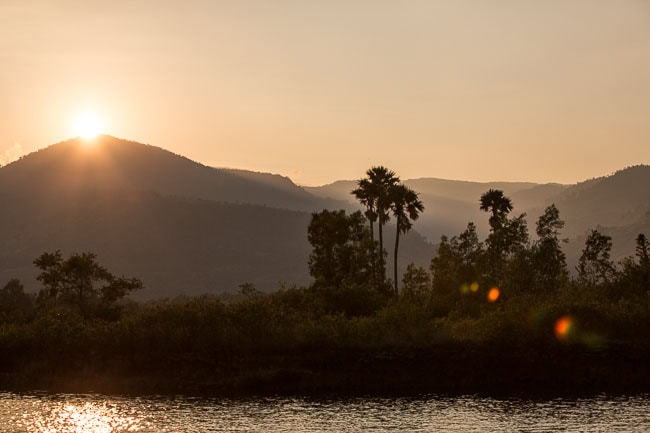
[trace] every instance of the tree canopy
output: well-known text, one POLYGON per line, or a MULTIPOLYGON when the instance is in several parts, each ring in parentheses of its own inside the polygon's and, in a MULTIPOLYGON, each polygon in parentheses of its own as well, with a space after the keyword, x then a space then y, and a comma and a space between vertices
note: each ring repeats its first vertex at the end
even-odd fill
POLYGON ((364 216, 358 211, 349 215, 343 210, 334 211, 324 210, 318 213, 313 213, 308 229, 308 239, 312 247, 312 252, 309 258, 309 270, 315 281, 315 286, 340 288, 343 284, 365 284, 375 279, 374 259, 377 249, 375 241, 371 238, 369 230, 364 226, 364 216))
POLYGON ((38 295, 39 301, 43 304, 61 305, 77 309, 82 315, 89 315, 96 311, 99 306, 110 306, 131 292, 143 288, 142 282, 136 278, 117 277, 111 273, 97 262, 95 254, 89 252, 75 253, 64 259, 62 253, 58 250, 52 253, 46 252, 33 261, 41 271, 36 278, 43 286, 38 295))

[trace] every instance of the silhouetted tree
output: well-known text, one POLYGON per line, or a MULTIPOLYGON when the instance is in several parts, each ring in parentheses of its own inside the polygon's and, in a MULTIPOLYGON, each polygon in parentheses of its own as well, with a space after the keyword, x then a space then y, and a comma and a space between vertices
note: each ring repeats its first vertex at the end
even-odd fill
POLYGON ((390 196, 391 208, 392 213, 396 220, 396 232, 394 254, 394 273, 395 295, 399 295, 397 268, 400 232, 406 234, 412 227, 412 221, 417 220, 420 213, 424 211, 424 204, 419 200, 418 195, 415 191, 405 185, 399 184, 391 187, 389 191, 390 196))
POLYGON ((629 295, 645 297, 650 289, 650 259, 649 254, 650 246, 648 241, 644 234, 639 234, 636 239, 636 260, 632 257, 627 257, 621 261, 622 270, 619 274, 619 278, 617 285, 622 289, 622 293, 615 294, 621 296, 629 295))
POLYGON ((436 256, 432 258, 430 267, 431 275, 432 297, 436 308, 440 309, 442 314, 447 314, 454 306, 460 294, 459 290, 462 284, 466 282, 463 278, 464 263, 458 247, 458 240, 455 236, 450 239, 444 235, 441 237, 436 256))
POLYGON ((615 265, 610 257, 612 242, 611 237, 603 234, 596 230, 592 229, 589 234, 585 242, 585 246, 582 252, 577 268, 579 281, 588 286, 593 287, 611 282, 616 273, 615 265))
POLYGON ((462 287, 469 288, 472 283, 478 283, 481 263, 484 253, 483 244, 479 241, 475 224, 470 222, 467 227, 460 235, 449 238, 442 235, 437 254, 432 260, 430 268, 432 276, 432 288, 435 296, 445 298, 450 301, 459 297, 462 287))
POLYGON ((527 223, 525 219, 525 213, 507 221, 506 226, 503 231, 506 235, 503 242, 504 248, 504 256, 495 262, 504 264, 502 275, 496 274, 495 282, 501 285, 501 296, 508 296, 518 292, 529 290, 532 286, 534 282, 534 274, 533 257, 529 242, 527 223))
POLYGON ((639 261, 639 264, 642 268, 647 270, 650 269, 650 242, 643 233, 642 233, 637 236, 636 241, 636 255, 639 261))
POLYGON ((122 298, 132 291, 143 288, 141 281, 135 278, 116 277, 97 263, 95 254, 87 252, 80 254, 72 254, 68 259, 64 260, 60 251, 52 253, 44 253, 33 262, 42 271, 36 278, 42 283, 43 287, 39 293, 39 300, 43 303, 53 303, 67 305, 78 309, 82 314, 87 315, 99 304, 109 305, 122 298))
POLYGON ((512 211, 513 207, 510 199, 504 195, 503 191, 499 190, 490 189, 480 197, 480 209, 484 211, 492 213, 489 220, 490 227, 495 231, 506 223, 508 213, 512 211))
POLYGON ((431 278, 427 270, 412 263, 410 263, 407 268, 402 281, 403 285, 401 298, 411 302, 425 304, 429 302, 431 297, 431 278))
POLYGON ((516 272, 522 275, 527 272, 524 268, 528 267, 527 258, 524 254, 528 246, 529 241, 527 224, 524 213, 515 218, 509 219, 508 214, 513 208, 511 200, 503 194, 503 191, 490 189, 480 197, 480 210, 492 213, 489 219, 490 233, 486 241, 487 247, 484 266, 484 273, 492 280, 490 284, 500 284, 504 282, 506 269, 509 259, 516 258, 515 263, 511 264, 517 268, 516 272))
POLYGON ((644 234, 640 233, 636 239, 636 255, 639 262, 641 290, 647 293, 650 289, 650 243, 644 234))
POLYGON ((548 292, 556 289, 568 279, 568 274, 565 255, 561 248, 560 243, 567 241, 559 239, 560 231, 564 226, 564 221, 560 220, 559 211, 553 203, 545 209, 545 213, 538 218, 536 231, 538 238, 533 248, 533 270, 535 273, 535 284, 540 290, 548 292))
POLYGON ((469 222, 466 228, 458 237, 458 250, 462 263, 462 268, 461 272, 463 281, 470 283, 477 281, 478 277, 477 273, 480 260, 483 253, 483 245, 479 240, 475 225, 473 222, 469 222))
POLYGON ((7 283, 0 291, 0 322, 6 321, 8 322, 21 321, 26 319, 31 315, 33 308, 33 301, 31 296, 25 293, 23 284, 17 279, 10 279, 7 283))
POLYGON ((377 264, 383 279, 385 274, 383 259, 384 255, 383 240, 383 227, 389 220, 389 212, 391 205, 390 196, 389 192, 391 187, 398 184, 400 180, 394 172, 382 166, 375 166, 366 171, 366 178, 362 179, 357 182, 358 188, 351 192, 355 195, 366 208, 366 216, 370 222, 371 232, 374 221, 378 221, 379 243, 379 259, 377 264))
POLYGON ((344 210, 332 211, 324 210, 319 213, 313 213, 308 229, 308 239, 313 248, 309 258, 309 269, 312 276, 315 280, 315 286, 340 288, 343 284, 366 284, 375 282, 375 276, 373 259, 376 252, 376 245, 364 223, 364 216, 358 211, 347 216, 344 210))

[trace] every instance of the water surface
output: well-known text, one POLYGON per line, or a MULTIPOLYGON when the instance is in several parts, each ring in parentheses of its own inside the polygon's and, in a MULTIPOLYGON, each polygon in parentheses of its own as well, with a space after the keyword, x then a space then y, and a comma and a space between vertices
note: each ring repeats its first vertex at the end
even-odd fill
POLYGON ((208 399, 181 397, 123 397, 96 395, 41 394, 0 393, 0 432, 86 433, 141 432, 374 432, 428 432, 439 431, 462 432, 517 431, 535 432, 558 431, 650 431, 650 396, 609 397, 601 396, 593 398, 536 400, 514 399, 498 399, 474 396, 457 397, 429 396, 418 398, 364 398, 319 400, 300 398, 208 399))

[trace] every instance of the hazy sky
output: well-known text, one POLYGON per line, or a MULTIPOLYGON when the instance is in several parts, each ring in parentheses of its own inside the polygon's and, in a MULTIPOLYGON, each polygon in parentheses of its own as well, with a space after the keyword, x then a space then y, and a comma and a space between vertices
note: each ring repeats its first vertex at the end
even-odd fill
POLYGON ((429 177, 474 180, 523 180, 572 183, 635 164, 650 163, 650 0, 447 0, 372 0, 48 1, 0 0, 0 163, 76 135, 75 120, 86 111, 95 112, 109 134, 159 146, 209 165, 235 167, 288 175, 298 183, 312 185, 361 177, 370 165, 387 165, 404 178, 429 177))

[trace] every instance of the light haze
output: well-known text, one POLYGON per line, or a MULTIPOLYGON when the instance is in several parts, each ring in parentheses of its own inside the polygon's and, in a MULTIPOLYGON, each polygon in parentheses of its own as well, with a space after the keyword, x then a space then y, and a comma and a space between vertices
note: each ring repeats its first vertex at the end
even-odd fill
POLYGON ((211 166, 242 168, 284 174, 301 184, 318 185, 341 179, 359 179, 368 167, 382 163, 405 178, 430 177, 483 181, 508 180, 572 183, 628 166, 650 162, 650 2, 645 0, 497 1, 367 0, 347 1, 249 0, 227 1, 0 1, 0 163, 76 135, 75 120, 89 111, 101 119, 108 134, 159 146, 211 166))

